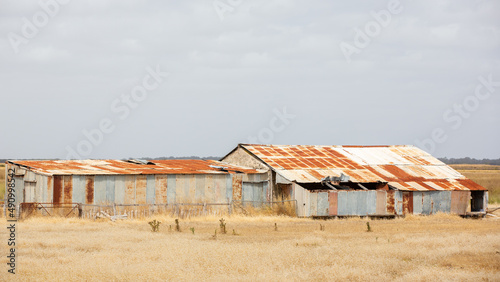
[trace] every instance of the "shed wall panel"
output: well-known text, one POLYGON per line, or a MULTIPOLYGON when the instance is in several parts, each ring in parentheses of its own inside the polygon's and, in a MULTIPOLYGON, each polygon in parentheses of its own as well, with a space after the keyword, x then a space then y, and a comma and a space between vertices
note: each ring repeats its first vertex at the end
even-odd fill
POLYGON ((232 174, 228 174, 227 176, 226 174, 226 194, 225 196, 228 201, 232 201, 233 199, 232 194, 233 196, 233 189, 232 185, 233 181, 233 176, 232 174))
POLYGON ((329 204, 328 197, 329 193, 327 192, 319 192, 317 198, 318 196, 317 215, 320 216, 328 216, 329 214, 329 204))
POLYGON ((54 176, 54 180, 53 199, 53 203, 56 204, 63 203, 63 176, 54 176))
POLYGON ((88 204, 93 204, 95 203, 94 198, 95 189, 94 185, 95 181, 95 177, 93 176, 86 176, 85 179, 85 203, 88 204))
POLYGON ((372 190, 370 191, 359 191, 362 193, 366 193, 366 214, 369 215, 373 215, 377 214, 377 191, 372 190))
POLYGON ((136 182, 136 176, 134 175, 126 175, 125 178, 125 204, 136 204, 136 188, 135 190, 136 182))
POLYGON ((47 203, 51 203, 53 200, 53 176, 48 176, 47 179, 47 197, 46 201, 47 203))
POLYGON ((236 201, 240 201, 242 196, 242 181, 243 175, 239 174, 236 174, 232 175, 232 183, 233 191, 232 189, 233 200, 236 201))
POLYGON ((96 175, 94 179, 94 203, 99 205, 101 204, 105 204, 106 202, 106 192, 107 180, 107 176, 103 175, 96 175))
POLYGON ((147 175, 146 195, 146 202, 149 204, 155 204, 155 183, 156 185, 155 176, 153 175, 147 175))
POLYGON ((414 191, 413 194, 413 214, 423 214, 423 192, 414 191))
POLYGON ((452 191, 451 194, 451 213, 462 215, 465 215, 467 211, 468 204, 470 196, 470 191, 452 191))
POLYGON ((379 215, 383 215, 387 214, 387 192, 385 191, 380 190, 376 191, 376 214, 379 215))
POLYGON ((73 195, 72 202, 84 204, 85 202, 85 176, 78 175, 74 175, 73 178, 73 195))
POLYGON ((310 203, 310 216, 316 216, 317 214, 318 197, 318 193, 309 193, 310 203))
POLYGON ((115 176, 115 193, 114 191, 115 199, 115 203, 118 204, 125 204, 126 181, 125 175, 117 175, 119 176, 115 176))
POLYGON ((348 192, 346 191, 339 191, 337 192, 338 196, 338 215, 342 216, 347 215, 348 215, 348 192))
POLYGON ((167 175, 156 175, 155 180, 155 203, 158 204, 167 204, 167 195, 168 179, 167 175))
POLYGON ((136 204, 147 204, 146 199, 147 181, 147 176, 145 175, 136 175, 136 204))
POLYGON ((73 186, 72 185, 72 176, 70 175, 63 177, 64 185, 63 199, 64 203, 71 203, 72 201, 73 186))
POLYGON ((110 204, 115 202, 115 176, 106 176, 106 203, 110 204))
POLYGON ((189 202, 196 202, 196 175, 190 175, 189 178, 189 202))
POLYGON ((338 214, 337 207, 338 209, 338 192, 334 191, 329 193, 328 192, 329 208, 329 214, 330 216, 334 216, 338 214))
POLYGON ((196 175, 195 186, 196 184, 195 199, 198 202, 205 202, 205 175, 196 175))
POLYGON ((167 198, 168 204, 172 204, 176 203, 177 199, 176 198, 176 176, 174 175, 168 175, 167 180, 167 198))

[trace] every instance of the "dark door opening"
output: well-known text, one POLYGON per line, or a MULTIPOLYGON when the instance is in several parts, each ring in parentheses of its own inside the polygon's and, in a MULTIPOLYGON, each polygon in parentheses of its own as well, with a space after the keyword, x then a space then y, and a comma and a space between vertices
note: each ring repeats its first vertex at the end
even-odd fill
POLYGON ((484 204, 484 198, 485 192, 483 191, 471 191, 471 212, 484 212, 485 209, 484 204))

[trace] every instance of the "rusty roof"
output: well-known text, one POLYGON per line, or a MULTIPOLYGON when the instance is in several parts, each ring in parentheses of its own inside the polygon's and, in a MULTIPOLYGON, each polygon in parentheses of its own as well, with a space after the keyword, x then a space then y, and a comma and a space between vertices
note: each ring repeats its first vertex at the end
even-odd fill
POLYGON ((378 182, 386 182, 400 190, 413 191, 446 190, 487 190, 481 186, 475 183, 442 162, 416 147, 409 145, 379 146, 323 146, 301 145, 271 145, 239 144, 245 149, 270 167, 286 179, 300 183, 316 183, 328 176, 338 176, 342 173, 350 177, 350 181, 359 183, 378 182))
POLYGON ((110 175, 131 174, 135 175, 142 174, 224 174, 241 172, 242 173, 261 173, 265 171, 240 166, 230 165, 213 160, 151 160, 146 163, 133 162, 120 160, 35 160, 23 161, 11 160, 6 162, 8 163, 19 165, 24 167, 37 173, 48 175, 110 175))

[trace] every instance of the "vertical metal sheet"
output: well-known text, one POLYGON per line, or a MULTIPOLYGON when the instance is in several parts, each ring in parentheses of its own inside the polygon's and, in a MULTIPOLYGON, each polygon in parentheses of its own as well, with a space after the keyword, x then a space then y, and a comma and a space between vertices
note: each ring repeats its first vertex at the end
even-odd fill
POLYGON ((106 202, 107 204, 111 204, 114 203, 115 199, 115 176, 106 176, 106 202))
POLYGON ((369 190, 371 191, 360 191, 367 194, 366 205, 366 214, 369 215, 373 215, 377 214, 377 199, 378 201, 377 195, 377 191, 373 190, 369 190))
POLYGON ((348 203, 348 192, 346 191, 339 191, 337 192, 338 196, 338 215, 342 216, 347 215, 348 215, 348 211, 347 207, 348 203))
POLYGON ((195 200, 198 202, 204 202, 205 200, 205 179, 206 175, 196 175, 196 179, 195 184, 196 188, 195 195, 195 200))
POLYGON ((72 201, 72 194, 73 190, 72 183, 72 176, 70 175, 68 175, 63 177, 64 181, 64 190, 63 195, 64 193, 63 199, 64 203, 71 203, 72 201))
POLYGON ((317 210, 317 215, 320 216, 328 216, 329 214, 329 209, 328 192, 321 192, 317 194, 318 199, 317 210))
MULTIPOLYGON (((367 207, 368 195, 367 191, 354 191, 353 194, 354 197, 355 195, 356 215, 362 216, 367 215, 367 207)), ((372 206, 375 208, 375 205, 372 206)))
POLYGON ((154 204, 155 202, 155 176, 153 175, 147 175, 146 195, 146 202, 149 204, 154 204))
POLYGON ((248 182, 243 182, 242 187, 243 193, 242 191, 241 200, 244 202, 253 201, 253 190, 252 183, 248 182))
POLYGON ((114 191, 115 197, 115 203, 118 204, 124 204, 125 202, 126 181, 125 175, 117 175, 119 176, 115 176, 115 193, 114 191))
POLYGON ((403 198, 402 191, 395 191, 394 197, 395 201, 395 210, 397 215, 402 215, 403 213, 403 198))
POLYGON ((451 194, 451 213, 462 215, 465 215, 467 211, 468 204, 470 196, 470 191, 463 190, 465 191, 452 191, 451 194))
POLYGON ((166 204, 167 202, 167 191, 168 179, 167 175, 156 175, 155 178, 155 203, 158 204, 166 204))
POLYGON ((232 174, 228 174, 227 176, 226 174, 226 194, 225 196, 228 201, 232 201, 233 199, 232 194, 233 196, 233 189, 232 185, 233 181, 233 176, 232 174))
POLYGON ((386 201, 387 213, 390 214, 396 214, 395 209, 395 200, 394 195, 395 191, 394 190, 391 190, 387 191, 387 203, 386 201))
POLYGON ((146 204, 146 199, 147 181, 147 176, 145 175, 137 175, 136 178, 136 204, 146 204))
POLYGON ((430 215, 432 213, 433 209, 433 204, 431 194, 432 192, 428 191, 430 192, 422 192, 422 214, 426 215, 430 215))
POLYGON ((338 210, 337 212, 338 206, 338 192, 335 191, 328 193, 329 197, 328 196, 329 204, 329 214, 330 216, 334 216, 338 214, 338 210))
POLYGON ((100 204, 105 204, 106 200, 106 195, 107 177, 103 175, 97 175, 95 176, 94 185, 94 203, 99 205, 100 204))
POLYGON ((42 192, 43 194, 43 186, 42 175, 36 174, 36 187, 35 198, 35 202, 42 202, 42 196, 43 198, 42 192))
POLYGON ((42 174, 40 179, 41 183, 42 195, 41 202, 45 203, 49 202, 48 198, 47 197, 47 176, 43 175, 42 174))
POLYGON ((406 192, 402 192, 403 202, 403 214, 413 214, 413 192, 409 191, 404 191, 406 192))
POLYGON ((236 201, 241 200, 242 198, 242 181, 243 175, 239 174, 233 174, 232 177, 232 186, 233 200, 236 201))
MULTIPOLYGON (((21 204, 19 203, 25 202, 24 196, 25 190, 23 177, 21 176, 15 176, 14 178, 14 182, 16 191, 15 196, 16 194, 16 198, 15 200, 16 204, 21 204)), ((6 178, 7 180, 7 177, 6 178)))
POLYGON ((189 178, 189 198, 189 202, 196 202, 196 175, 190 175, 189 178))
POLYGON ((72 180, 73 182, 73 195, 72 202, 77 203, 85 203, 85 176, 78 175, 74 175, 72 180))
POLYGON ((318 194, 313 192, 309 194, 310 202, 310 216, 316 216, 317 214, 318 194))
POLYGON ((176 203, 176 175, 168 175, 167 180, 167 198, 168 204, 171 204, 176 203))
POLYGON ((304 200, 304 190, 306 190, 299 185, 295 183, 292 184, 293 189, 295 192, 295 198, 294 198, 297 202, 297 216, 301 217, 306 216, 305 209, 306 204, 304 200))
POLYGON ((85 181, 85 203, 88 204, 94 204, 94 176, 86 176, 85 181))
POLYGON ((431 191, 430 190, 433 204, 433 213, 442 212, 449 213, 451 209, 451 191, 431 191))
POLYGON ((347 191, 347 212, 346 210, 347 215, 356 215, 357 213, 357 200, 356 196, 355 191, 347 191))
POLYGON ((214 183, 213 176, 211 175, 207 175, 205 181, 205 198, 207 202, 209 202, 213 201, 215 193, 214 192, 214 183))
POLYGON ((63 197, 63 176, 54 176, 54 180, 53 199, 53 203, 55 204, 62 203, 63 197))
POLYGON ((377 192, 376 190, 376 214, 379 215, 383 215, 387 214, 387 192, 382 190, 378 190, 377 192))
POLYGON ((413 194, 413 213, 416 214, 423 214, 423 192, 414 191, 413 194))
POLYGON ((187 200, 185 196, 186 183, 185 176, 183 175, 176 175, 176 189, 175 191, 176 195, 175 195, 177 204, 178 203, 183 203, 187 200))
POLYGON ((52 176, 48 176, 47 179, 47 197, 46 202, 49 203, 53 201, 53 178, 52 176))
POLYGON ((268 201, 271 193, 268 191, 272 189, 269 188, 269 183, 267 180, 266 182, 262 182, 262 188, 263 190, 261 200, 264 202, 268 201))
POLYGON ((135 190, 136 182, 136 176, 134 175, 126 175, 125 178, 125 204, 135 204, 136 202, 136 188, 135 190))

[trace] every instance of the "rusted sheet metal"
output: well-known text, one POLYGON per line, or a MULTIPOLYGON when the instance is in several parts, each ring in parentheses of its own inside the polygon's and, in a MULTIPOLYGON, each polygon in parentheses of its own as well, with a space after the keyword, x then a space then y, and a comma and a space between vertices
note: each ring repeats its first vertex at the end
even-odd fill
MULTIPOLYGON (((155 187, 156 191, 155 198, 155 203, 160 204, 166 204, 167 202, 167 191, 168 179, 166 175, 156 175, 155 180, 155 187)), ((198 186, 195 188, 198 189, 198 186)))
POLYGON ((329 214, 330 216, 334 216, 338 214, 338 193, 335 191, 328 193, 329 209, 329 214))
POLYGON ((55 160, 33 161, 20 161, 14 160, 8 162, 26 167, 35 172, 47 175, 103 175, 132 174, 134 175, 143 174, 157 175, 162 174, 232 174, 240 172, 243 173, 261 173, 265 171, 240 166, 232 165, 213 160, 154 160, 148 161, 152 164, 144 164, 132 163, 120 160, 55 160))
POLYGON ((135 184, 136 190, 136 204, 146 204, 146 200, 147 180, 147 176, 145 175, 137 175, 136 178, 136 186, 135 184))
POLYGON ((54 176, 54 180, 53 197, 53 202, 54 204, 63 203, 63 176, 54 176))
POLYGON ((233 195, 233 200, 234 200, 238 201, 242 199, 242 175, 236 174, 232 176, 233 195))
POLYGON ((405 215, 408 214, 413 214, 413 208, 414 210, 413 203, 413 192, 404 192, 402 193, 403 199, 403 207, 402 207, 404 216, 405 215))
POLYGON ((136 204, 135 198, 136 200, 135 187, 135 176, 131 175, 126 175, 125 178, 125 204, 136 204))
POLYGON ((452 191, 451 194, 451 213, 462 215, 466 214, 471 192, 469 191, 452 191))
POLYGON ((85 183, 85 203, 88 204, 94 204, 94 176, 86 176, 85 183))
POLYGON ((63 200, 64 203, 72 203, 72 195, 73 191, 72 180, 72 176, 65 176, 63 177, 64 181, 64 184, 63 200))
POLYGON ((379 182, 396 183, 395 187, 403 191, 468 190, 486 190, 427 153, 413 146, 303 146, 239 144, 239 145, 274 169, 279 175, 289 181, 294 181, 300 183, 317 183, 327 176, 340 176, 341 173, 350 176, 352 182, 366 183, 379 182))
POLYGON ((387 191, 387 196, 386 201, 387 199, 386 205, 387 213, 390 214, 396 214, 395 209, 395 199, 394 195, 395 191, 394 190, 391 190, 387 191))

